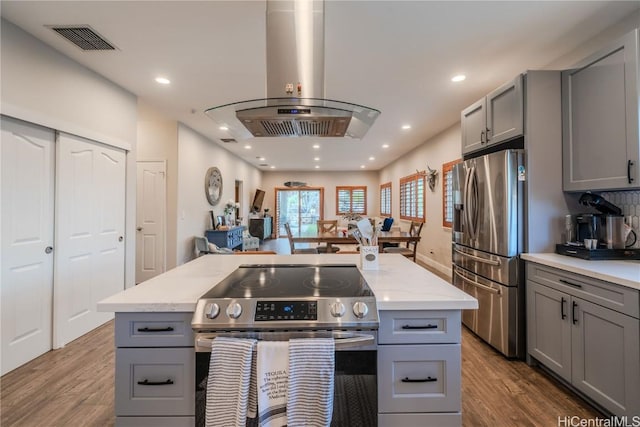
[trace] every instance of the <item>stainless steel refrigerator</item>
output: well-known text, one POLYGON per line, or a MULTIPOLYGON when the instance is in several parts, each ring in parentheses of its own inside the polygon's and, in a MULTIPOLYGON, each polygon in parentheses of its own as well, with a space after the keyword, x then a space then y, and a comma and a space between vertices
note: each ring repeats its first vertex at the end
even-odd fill
POLYGON ((453 172, 454 217, 452 234, 453 284, 478 299, 479 310, 465 310, 462 317, 463 323, 485 341, 508 357, 523 357, 525 348, 524 323, 524 286, 519 257, 523 247, 524 182, 526 175, 523 150, 505 150, 466 160, 455 166, 453 172))

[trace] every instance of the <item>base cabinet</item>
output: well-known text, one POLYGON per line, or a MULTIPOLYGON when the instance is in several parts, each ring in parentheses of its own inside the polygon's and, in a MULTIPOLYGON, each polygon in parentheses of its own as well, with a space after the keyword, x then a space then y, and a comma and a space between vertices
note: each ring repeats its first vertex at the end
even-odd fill
POLYGON ((271 238, 272 230, 272 217, 266 217, 262 218, 249 218, 249 234, 252 236, 257 237, 261 240, 263 240, 271 238))
POLYGON ((380 311, 380 327, 378 339, 378 426, 422 425, 461 426, 461 335, 460 311, 380 311))
POLYGON ((193 313, 116 313, 115 330, 116 352, 115 387, 115 409, 117 426, 193 426, 195 422, 195 354, 193 346, 193 336, 190 324, 193 313))
POLYGON ((214 244, 219 247, 224 248, 234 249, 242 246, 243 242, 243 227, 239 226, 237 227, 233 227, 227 230, 206 230, 205 234, 209 242, 214 244))
POLYGON ((634 290, 572 273, 528 263, 527 270, 527 303, 528 349, 529 355, 568 382, 577 390, 614 415, 625 416, 637 415, 640 411, 640 321, 638 317, 639 292, 634 290), (617 310, 602 305, 616 306, 617 310))

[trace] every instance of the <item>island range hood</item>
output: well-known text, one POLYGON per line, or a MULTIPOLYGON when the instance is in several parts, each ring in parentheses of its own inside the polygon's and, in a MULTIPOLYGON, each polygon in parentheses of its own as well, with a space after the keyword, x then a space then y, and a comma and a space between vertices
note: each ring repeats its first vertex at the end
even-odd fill
POLYGON ((230 135, 237 139, 244 139, 252 137, 344 137, 361 139, 381 112, 375 109, 353 103, 324 99, 324 0, 266 0, 266 65, 267 77, 266 98, 232 103, 206 109, 205 113, 219 125, 227 128, 230 135))

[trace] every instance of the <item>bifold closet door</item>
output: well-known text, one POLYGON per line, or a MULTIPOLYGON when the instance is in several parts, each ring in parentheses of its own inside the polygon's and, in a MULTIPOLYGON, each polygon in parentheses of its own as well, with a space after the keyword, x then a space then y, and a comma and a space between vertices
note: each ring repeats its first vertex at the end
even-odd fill
POLYGON ((97 302, 124 289, 125 221, 125 152, 72 135, 60 133, 58 137, 56 157, 56 234, 57 250, 55 264, 54 308, 54 348, 58 348, 113 318, 113 313, 96 312, 97 302))
POLYGON ((52 349, 52 315, 54 211, 54 131, 2 116, 1 123, 1 247, 0 251, 1 259, 0 297, 1 301, 1 375, 52 349))

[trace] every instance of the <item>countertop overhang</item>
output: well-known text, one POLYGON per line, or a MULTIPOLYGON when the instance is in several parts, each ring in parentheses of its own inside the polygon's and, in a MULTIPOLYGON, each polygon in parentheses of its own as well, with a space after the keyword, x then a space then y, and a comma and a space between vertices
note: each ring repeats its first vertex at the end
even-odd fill
POLYGON ((520 257, 527 261, 538 263, 544 265, 561 269, 586 276, 606 281, 628 287, 633 289, 640 290, 640 261, 598 260, 588 260, 552 253, 523 253, 520 257))
MULTIPOLYGON (((304 255, 205 255, 103 300, 98 303, 97 310, 103 312, 193 312, 200 296, 217 284, 241 264, 261 264, 282 263, 305 264, 359 264, 359 254, 311 254, 304 255)), ((378 270, 361 270, 362 274, 376 296, 378 310, 443 310, 478 309, 478 303, 476 299, 460 290, 449 283, 401 255, 393 254, 380 254, 378 270)))

